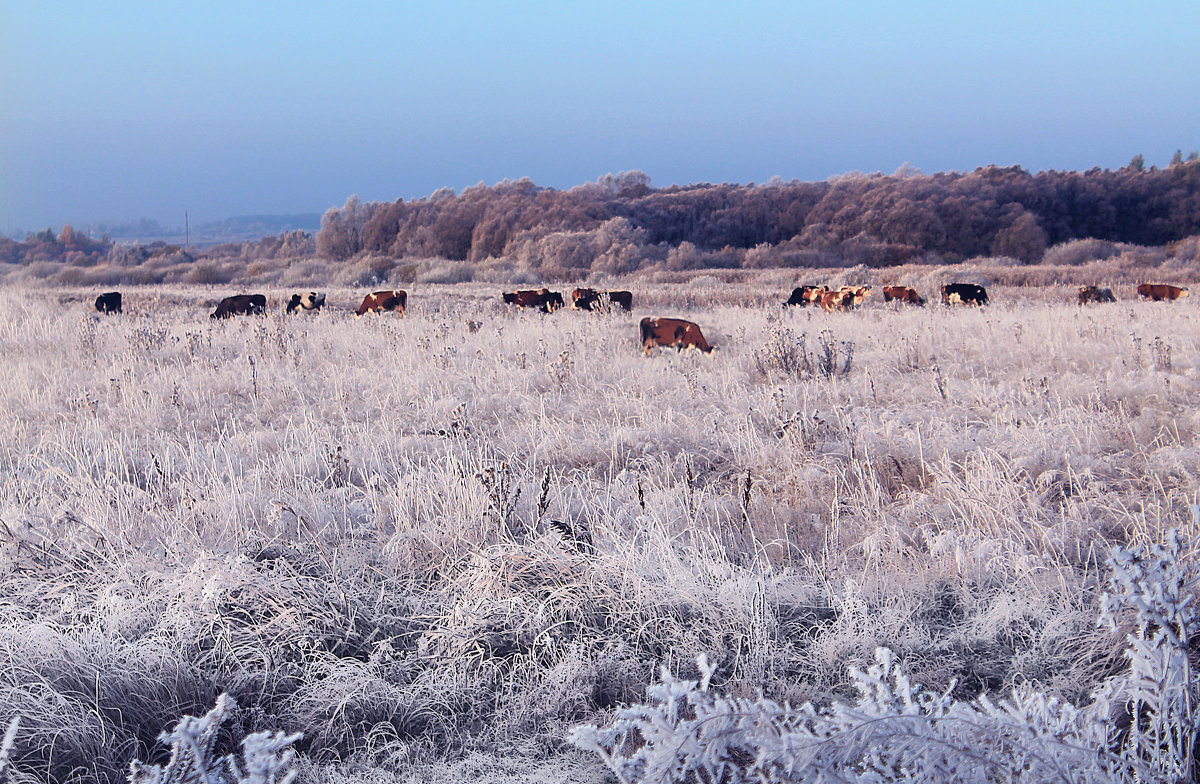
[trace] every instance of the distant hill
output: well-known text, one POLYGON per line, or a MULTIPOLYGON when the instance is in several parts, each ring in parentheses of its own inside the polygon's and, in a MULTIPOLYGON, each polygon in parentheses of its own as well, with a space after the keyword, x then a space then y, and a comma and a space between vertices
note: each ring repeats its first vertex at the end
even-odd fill
POLYGON ((238 216, 191 226, 189 232, 182 226, 167 228, 153 220, 143 219, 127 223, 99 224, 89 227, 91 235, 97 237, 106 234, 113 240, 126 244, 137 243, 146 244, 159 241, 181 245, 186 243, 196 247, 204 247, 223 243, 255 240, 299 230, 314 234, 321 228, 321 213, 238 216))

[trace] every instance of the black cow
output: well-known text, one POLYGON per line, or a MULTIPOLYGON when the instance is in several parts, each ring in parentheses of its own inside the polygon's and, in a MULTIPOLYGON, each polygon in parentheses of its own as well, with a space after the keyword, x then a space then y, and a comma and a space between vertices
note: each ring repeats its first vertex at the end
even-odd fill
POLYGON ((1113 303, 1117 301, 1111 289, 1092 285, 1084 285, 1079 287, 1078 298, 1078 304, 1081 306, 1091 303, 1113 303))
POLYGON ((952 283, 941 287, 942 303, 948 305, 954 304, 983 305, 990 304, 986 288, 980 285, 965 283, 952 283))
POLYGON ((627 311, 632 311, 632 292, 623 290, 599 291, 589 288, 575 288, 571 296, 573 309, 580 309, 589 311, 605 307, 604 298, 613 306, 620 307, 627 311))
POLYGON ((806 307, 811 304, 820 304, 821 298, 824 292, 828 290, 826 286, 804 285, 793 290, 789 299, 784 303, 784 307, 798 305, 802 307, 806 307))
POLYGON ((118 292, 108 292, 98 296, 95 302, 95 307, 97 311, 106 314, 118 314, 122 313, 122 295, 118 292))
POLYGON ((238 295, 225 298, 221 300, 216 309, 210 316, 211 319, 220 319, 227 318, 237 315, 259 315, 264 313, 266 308, 266 295, 258 294, 238 295))

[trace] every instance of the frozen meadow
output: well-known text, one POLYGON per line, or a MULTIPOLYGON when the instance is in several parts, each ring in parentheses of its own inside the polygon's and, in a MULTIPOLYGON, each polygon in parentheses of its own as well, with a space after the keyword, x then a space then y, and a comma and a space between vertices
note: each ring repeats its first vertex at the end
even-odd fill
POLYGON ((4 560, 0 644, 2 721, 21 716, 7 771, 31 781, 123 782, 131 760, 164 761, 157 735, 185 714, 203 715, 223 692, 238 702, 226 725, 233 736, 266 729, 294 733, 302 780, 605 781, 602 761, 567 742, 572 726, 610 721, 619 707, 645 700, 661 666, 734 696, 822 706, 849 695, 885 646, 912 680, 962 702, 1024 686, 1082 707, 1103 681, 1126 666, 1124 632, 1098 625, 1111 547, 1147 548, 1179 528, 1188 562, 1196 558, 1200 452, 1200 314, 1194 301, 1136 302, 1131 285, 1116 286, 1118 304, 1078 308, 1072 287, 992 288, 989 308, 867 306, 848 314, 782 308, 786 287, 699 280, 685 285, 622 283, 634 292, 634 313, 517 312, 499 303, 499 284, 410 285, 408 314, 352 317, 364 289, 330 289, 326 312, 284 317, 288 289, 267 289, 270 315, 211 321, 207 315, 231 287, 126 287, 124 316, 97 315, 91 290, 0 287, 0 552, 4 560), (636 323, 646 314, 695 320, 717 352, 640 352, 636 323))

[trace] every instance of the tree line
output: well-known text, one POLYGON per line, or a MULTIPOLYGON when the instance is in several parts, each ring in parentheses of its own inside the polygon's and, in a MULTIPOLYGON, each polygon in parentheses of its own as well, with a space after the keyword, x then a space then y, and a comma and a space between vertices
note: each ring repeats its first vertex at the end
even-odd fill
POLYGON ((355 196, 324 214, 317 236, 297 232, 197 251, 170 246, 124 246, 107 238, 93 240, 67 226, 57 234, 48 229, 21 241, 0 237, 0 263, 62 261, 79 265, 144 263, 147 257, 165 256, 182 262, 201 257, 245 260, 312 257, 341 262, 355 257, 436 258, 472 263, 501 258, 546 276, 577 276, 590 272, 627 273, 650 267, 677 270, 724 267, 881 267, 907 263, 955 263, 973 258, 1002 257, 1025 265, 1042 261, 1048 248, 1083 239, 1106 243, 1165 246, 1200 234, 1200 156, 1178 154, 1166 168, 1147 167, 1140 155, 1124 168, 1030 172, 1016 165, 928 175, 906 168, 889 175, 853 173, 818 182, 772 180, 765 184, 699 184, 656 188, 642 171, 625 172, 565 190, 537 186, 527 179, 470 187, 459 192, 445 188, 417 201, 364 202, 355 196))
POLYGON ((325 214, 316 241, 319 254, 336 260, 366 254, 394 257, 436 257, 472 262, 507 256, 534 267, 626 272, 656 260, 673 269, 700 266, 886 266, 929 258, 944 264, 977 257, 1006 256, 1024 263, 1039 262, 1048 246, 1088 237, 1111 242, 1161 246, 1200 233, 1200 162, 1194 154, 1165 168, 1146 168, 1138 156, 1125 168, 1031 173, 1020 167, 987 166, 967 173, 846 175, 823 182, 773 181, 763 185, 707 184, 654 188, 642 172, 627 172, 564 191, 538 187, 527 179, 466 188, 460 194, 445 188, 422 200, 366 203, 354 197, 325 214))
POLYGON ((23 241, 0 236, 0 264, 30 264, 36 262, 56 262, 81 267, 91 267, 103 264, 125 267, 141 265, 150 262, 174 263, 195 261, 201 259, 240 259, 245 261, 307 257, 315 254, 315 242, 312 235, 299 229, 250 241, 230 242, 199 249, 162 241, 122 244, 106 234, 94 239, 67 224, 57 234, 50 228, 28 235, 23 241))

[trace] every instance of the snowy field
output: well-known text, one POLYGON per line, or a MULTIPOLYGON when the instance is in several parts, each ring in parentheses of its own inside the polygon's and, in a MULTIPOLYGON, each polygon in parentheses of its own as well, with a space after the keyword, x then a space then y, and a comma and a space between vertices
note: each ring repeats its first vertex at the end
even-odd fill
POLYGON ((606 781, 601 761, 566 742, 572 726, 607 722, 616 706, 643 700, 661 665, 694 679, 700 653, 716 664, 711 683, 726 694, 822 705, 852 692, 850 670, 872 665, 878 645, 890 648, 913 680, 964 701, 1026 684, 1079 705, 1123 663, 1124 636, 1097 624, 1111 545, 1147 546, 1177 527, 1195 544, 1200 460, 1200 312, 1195 301, 1135 302, 1131 285, 1117 288, 1118 304, 1078 308, 1071 288, 992 288, 990 308, 901 308, 872 301, 852 314, 780 308, 788 289, 711 281, 673 286, 632 282, 634 313, 516 312, 499 302, 500 285, 412 285, 407 315, 352 316, 365 289, 330 289, 325 313, 284 317, 289 290, 268 290, 269 315, 211 322, 207 314, 234 287, 125 288, 125 315, 102 317, 90 305, 98 290, 0 288, 0 551, 4 560, 0 647, 3 720, 22 717, 12 754, 16 772, 32 781, 124 782, 130 760, 165 761, 157 734, 227 693, 237 701, 231 734, 267 729, 298 732, 302 780, 606 781), (695 320, 717 351, 641 354, 636 324, 646 314, 695 320))

